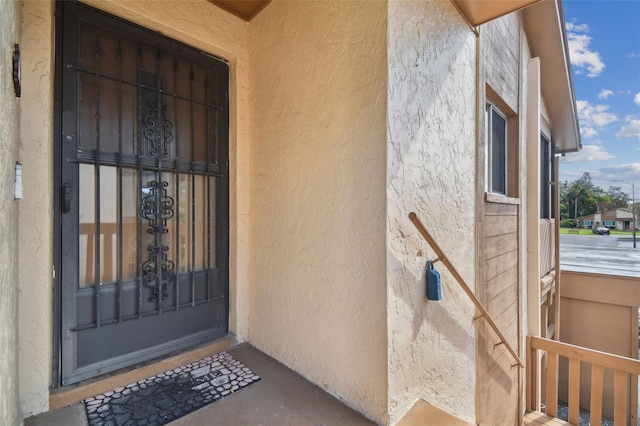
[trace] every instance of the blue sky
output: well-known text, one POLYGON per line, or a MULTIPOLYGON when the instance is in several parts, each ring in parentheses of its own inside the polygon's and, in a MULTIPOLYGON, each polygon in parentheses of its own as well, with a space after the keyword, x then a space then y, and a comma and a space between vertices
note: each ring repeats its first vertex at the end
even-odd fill
POLYGON ((640 0, 563 0, 565 16, 583 148, 581 152, 567 155, 560 163, 560 180, 570 182, 580 177, 586 170, 590 173, 595 184, 606 190, 610 185, 618 186, 631 195, 631 186, 613 180, 636 182, 636 198, 640 197, 640 0))

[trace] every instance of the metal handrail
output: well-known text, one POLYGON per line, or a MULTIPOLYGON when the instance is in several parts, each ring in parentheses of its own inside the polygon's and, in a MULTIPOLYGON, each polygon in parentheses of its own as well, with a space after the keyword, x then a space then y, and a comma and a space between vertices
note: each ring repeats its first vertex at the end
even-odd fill
POLYGON ((475 319, 484 318, 511 354, 516 361, 519 367, 524 368, 524 365, 517 354, 508 342, 487 311, 452 264, 436 242, 423 225, 415 213, 411 211, 409 218, 423 237, 436 253, 437 257, 432 263, 442 261, 461 287, 469 297, 481 314, 475 319))

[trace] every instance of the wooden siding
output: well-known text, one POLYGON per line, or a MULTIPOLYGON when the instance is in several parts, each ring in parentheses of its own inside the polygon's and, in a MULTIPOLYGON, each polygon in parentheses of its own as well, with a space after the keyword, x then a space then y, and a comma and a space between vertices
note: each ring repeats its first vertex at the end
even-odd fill
MULTIPOLYGON (((515 348, 519 348, 519 285, 518 281, 519 267, 519 205, 507 204, 485 202, 482 209, 481 278, 478 288, 478 296, 511 346, 515 348)), ((479 332, 478 381, 479 391, 478 418, 479 424, 517 424, 520 418, 518 401, 520 373, 518 367, 514 367, 513 359, 494 333, 481 321, 478 325, 479 332)))
MULTIPOLYGON (((518 351, 521 346, 520 290, 521 260, 523 250, 521 246, 521 219, 520 192, 522 144, 520 132, 521 125, 522 77, 521 63, 520 14, 514 13, 485 24, 480 27, 480 76, 477 89, 485 92, 484 101, 495 103, 508 117, 508 198, 485 193, 486 189, 486 148, 484 138, 480 138, 477 160, 478 167, 477 180, 477 217, 478 221, 476 246, 479 262, 476 278, 476 295, 491 316, 509 344, 518 351)), ((521 423, 523 411, 520 402, 523 370, 517 366, 505 347, 484 320, 477 320, 477 382, 476 386, 477 400, 476 422, 480 425, 512 425, 521 423)), ((479 135, 485 135, 485 121, 479 119, 479 135)))
POLYGON ((519 68, 520 44, 519 25, 520 15, 515 13, 493 21, 483 26, 481 30, 485 41, 483 58, 486 62, 486 81, 498 94, 505 103, 517 114, 519 110, 518 106, 519 94, 519 68))

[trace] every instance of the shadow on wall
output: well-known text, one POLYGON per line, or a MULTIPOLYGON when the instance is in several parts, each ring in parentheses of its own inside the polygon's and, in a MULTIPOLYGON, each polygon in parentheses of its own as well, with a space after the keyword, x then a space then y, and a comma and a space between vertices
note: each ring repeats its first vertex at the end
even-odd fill
MULTIPOLYGON (((472 324, 465 328, 461 319, 453 315, 453 311, 465 311, 471 307, 471 303, 452 277, 445 268, 440 268, 442 279, 442 301, 429 301, 426 295, 425 270, 418 276, 406 266, 401 264, 398 258, 394 257, 396 265, 394 272, 404 276, 402 282, 405 288, 401 291, 394 291, 397 300, 401 300, 411 314, 412 336, 413 342, 424 339, 425 332, 435 331, 438 337, 433 343, 440 344, 442 338, 456 349, 456 354, 461 354, 471 361, 475 360, 475 338, 472 324), (464 306, 453 307, 462 303, 464 306)), ((440 352, 440 347, 433 347, 432 352, 440 352)), ((423 258, 425 265, 427 259, 423 258)))
MULTIPOLYGON (((421 2, 394 2, 390 4, 389 17, 388 154, 387 160, 388 250, 388 274, 393 296, 405 302, 389 301, 397 309, 389 315, 403 326, 410 320, 413 333, 413 343, 425 348, 432 341, 446 340, 473 363, 475 359, 475 340, 472 323, 466 330, 465 324, 473 315, 471 304, 445 268, 443 278, 443 302, 427 302, 424 281, 425 248, 431 252, 407 218, 408 210, 416 211, 454 263, 461 266, 460 273, 468 279, 475 273, 474 262, 463 262, 474 257, 475 134, 475 38, 450 4, 436 1, 421 2), (420 278, 411 269, 419 272, 420 278)), ((443 362, 447 356, 439 347, 436 363, 443 362)), ((393 327, 390 331, 391 346, 397 350, 393 327)), ((417 362, 431 363, 435 360, 426 358, 417 362)))
MULTIPOLYGON (((494 342, 499 338, 487 323, 485 323, 478 327, 478 352, 486 352, 486 357, 494 362, 488 369, 486 373, 489 380, 494 382, 500 386, 505 392, 505 398, 508 398, 513 388, 514 383, 511 375, 511 371, 507 371, 504 367, 513 364, 513 359, 507 350, 504 345, 497 345, 494 343, 492 347, 489 342, 494 342)), ((517 365, 510 368, 519 368, 517 365)))
MULTIPOLYGON (((396 13, 403 18, 392 28, 389 42, 388 133, 390 148, 388 163, 388 173, 389 183, 404 179, 405 159, 414 159, 423 175, 417 183, 438 181, 444 171, 444 176, 451 173, 449 157, 454 146, 467 135, 470 147, 475 147, 475 39, 464 23, 460 24, 460 18, 454 8, 441 7, 437 3, 397 2, 391 8, 406 7, 416 9, 396 13)), ((473 149, 468 153, 475 159, 473 149)))
MULTIPOLYGON (((420 333, 422 327, 432 326, 437 329, 443 332, 442 336, 454 346, 471 361, 475 358, 475 354, 468 351, 472 349, 475 338, 470 332, 473 328, 465 328, 454 318, 452 318, 450 313, 440 301, 433 301, 427 300, 425 295, 425 299, 422 308, 419 312, 414 312, 413 321, 413 335, 415 340, 420 333)), ((450 283, 443 283, 443 293, 451 293, 450 283)), ((447 296, 443 294, 443 298, 447 296)))

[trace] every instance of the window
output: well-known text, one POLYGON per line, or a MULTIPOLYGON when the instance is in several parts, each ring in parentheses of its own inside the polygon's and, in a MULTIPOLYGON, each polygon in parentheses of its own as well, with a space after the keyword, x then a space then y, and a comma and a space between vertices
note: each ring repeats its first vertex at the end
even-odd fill
POLYGON ((488 139, 487 143, 489 152, 489 177, 489 192, 506 195, 508 195, 508 188, 507 175, 508 171, 507 162, 507 118, 494 106, 489 104, 487 108, 487 131, 488 139))
POLYGON ((518 204, 520 182, 519 178, 520 144, 518 116, 512 108, 490 85, 486 85, 485 134, 485 199, 490 202, 499 203, 518 204))
POLYGON ((555 203, 555 192, 550 183, 555 179, 553 164, 553 158, 551 154, 551 144, 548 138, 544 134, 540 134, 540 174, 540 218, 547 219, 554 217, 555 203))
POLYGON ((591 226, 593 225, 593 221, 589 220, 585 220, 584 223, 585 226, 591 226))
POLYGON ((615 225, 615 221, 604 221, 604 226, 610 227, 614 227, 615 225))

